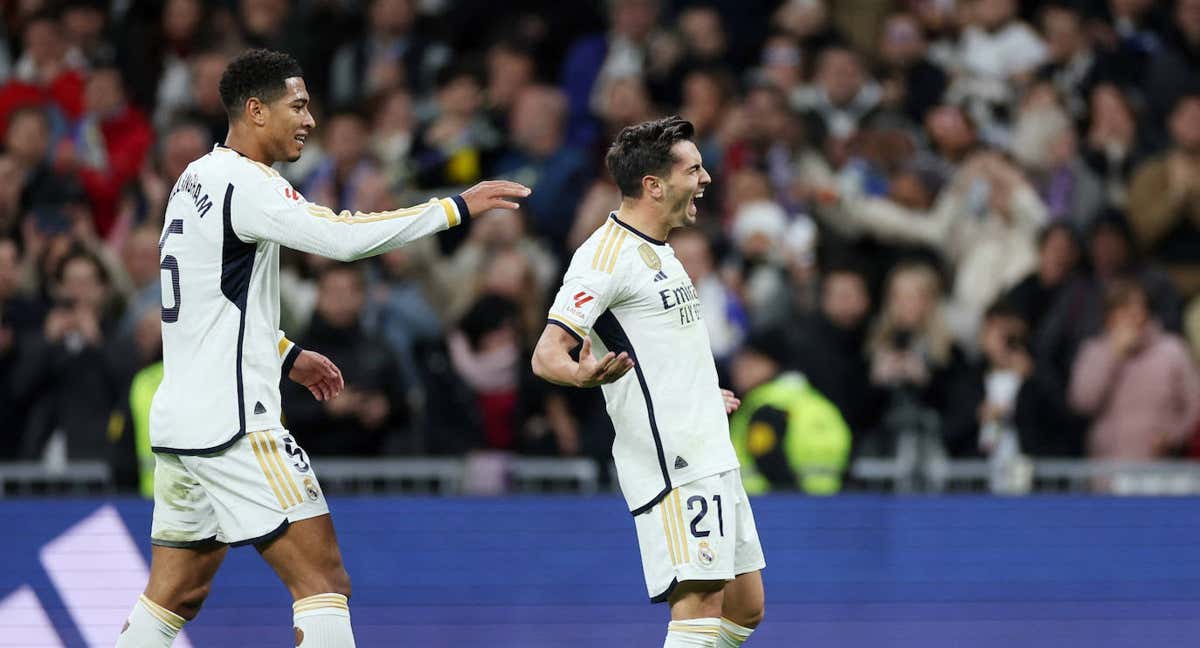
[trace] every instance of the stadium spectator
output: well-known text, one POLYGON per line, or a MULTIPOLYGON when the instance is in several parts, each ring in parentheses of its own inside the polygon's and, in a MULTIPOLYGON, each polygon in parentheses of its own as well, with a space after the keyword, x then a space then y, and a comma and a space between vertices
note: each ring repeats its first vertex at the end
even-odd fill
POLYGON ((52 132, 49 118, 43 109, 35 107, 25 107, 10 114, 5 140, 5 148, 9 159, 15 164, 20 190, 19 206, 21 217, 40 206, 59 206, 69 203, 79 203, 85 200, 83 188, 74 177, 59 172, 52 166, 50 154, 52 132))
POLYGON ((423 94, 432 89, 439 71, 449 63, 451 54, 444 44, 415 29, 417 3, 413 0, 370 0, 367 4, 365 26, 367 33, 364 38, 350 39, 338 49, 332 59, 330 75, 330 102, 335 105, 352 105, 397 87, 407 88, 412 92, 423 94))
POLYGON ((1129 223, 1133 231, 1139 252, 1149 259, 1165 266, 1180 291, 1186 299, 1200 294, 1200 93, 1186 95, 1179 100, 1170 114, 1169 125, 1172 145, 1163 155, 1145 162, 1135 171, 1130 188, 1129 223))
POLYGON ((781 347, 773 353, 781 362, 785 370, 800 371, 815 389, 834 403, 850 427, 856 441, 865 437, 878 426, 881 418, 885 394, 873 385, 870 378, 870 369, 864 351, 872 305, 868 279, 864 270, 848 262, 827 267, 821 282, 820 308, 810 313, 799 309, 793 311, 791 323, 780 328, 781 347))
POLYGON ((309 200, 322 204, 351 205, 363 210, 363 201, 360 196, 361 186, 366 178, 377 173, 377 163, 370 157, 369 142, 369 124, 363 115, 353 110, 346 109, 335 112, 329 117, 323 141, 323 156, 303 184, 303 191, 309 200))
POLYGON ((385 93, 380 98, 372 119, 370 145, 371 152, 381 165, 390 188, 397 189, 411 185, 412 172, 410 154, 414 143, 413 138, 416 125, 412 95, 404 89, 394 89, 385 93))
POLYGON ((1062 391, 1053 380, 1053 376, 1040 374, 1030 349, 1030 328, 1019 312, 1011 304, 1001 301, 988 308, 979 335, 980 358, 970 363, 962 375, 950 385, 943 425, 942 437, 950 456, 964 457, 1010 453, 1016 450, 1026 455, 1061 457, 1081 456, 1083 426, 1071 415, 1062 391))
POLYGON ((997 153, 981 152, 971 157, 959 170, 928 213, 914 212, 886 199, 847 197, 833 213, 821 212, 829 224, 854 234, 867 234, 882 241, 926 244, 938 250, 953 267, 954 277, 949 322, 959 340, 968 343, 974 340, 979 319, 988 304, 1026 275, 1036 264, 1036 234, 1046 220, 1045 207, 1020 170, 997 153))
POLYGON ((718 168, 722 165, 725 141, 724 125, 731 107, 734 83, 733 77, 723 72, 707 68, 690 70, 683 79, 682 98, 679 114, 695 126, 695 140, 705 164, 718 168))
POLYGON ((56 462, 67 458, 108 460, 109 448, 106 430, 122 386, 114 369, 114 349, 111 343, 119 307, 115 300, 108 272, 97 256, 79 247, 74 247, 58 262, 53 279, 53 304, 45 318, 42 338, 23 342, 19 367, 11 385, 14 397, 31 405, 22 445, 22 456, 30 459, 45 456, 56 462))
POLYGON ((1177 106, 1181 98, 1190 95, 1195 95, 1200 88, 1200 0, 1177 0, 1174 4, 1174 10, 1160 45, 1142 70, 1141 78, 1149 107, 1152 129, 1158 124, 1163 124, 1177 106))
POLYGON ((1113 283, 1125 279, 1135 280, 1149 296, 1149 303, 1155 319, 1169 331, 1180 330, 1181 301, 1169 278, 1162 270, 1141 261, 1136 252, 1129 226, 1121 213, 1111 211, 1101 215, 1093 225, 1087 239, 1087 272, 1070 279, 1061 290, 1055 302, 1043 316, 1035 345, 1037 361, 1040 368, 1053 372, 1064 391, 1069 383, 1072 366, 1084 341, 1103 332, 1105 321, 1105 297, 1113 283))
POLYGON ((0 411, 5 412, 5 430, 0 436, 0 457, 10 460, 18 458, 21 450, 27 411, 30 403, 19 398, 13 381, 17 379, 21 350, 36 342, 46 307, 38 300, 23 293, 23 263, 20 245, 17 238, 3 235, 0 239, 0 411))
POLYGON ((878 53, 880 64, 875 75, 882 83, 882 96, 881 103, 884 109, 903 116, 913 124, 922 124, 928 112, 940 103, 948 83, 946 72, 928 60, 926 40, 916 16, 906 13, 896 13, 887 18, 879 44, 878 53))
POLYGON ((888 277, 882 309, 867 340, 867 351, 871 367, 871 382, 888 393, 890 403, 887 422, 889 435, 882 439, 885 448, 891 435, 914 431, 918 421, 930 419, 928 414, 946 410, 950 386, 962 376, 965 360, 941 313, 942 293, 938 276, 930 266, 921 264, 898 265, 888 277))
POLYGON ((1046 60, 1046 46, 1035 31, 1017 17, 1017 0, 965 0, 963 4, 967 20, 958 43, 957 60, 953 74, 954 80, 947 91, 947 99, 953 102, 965 101, 972 119, 978 125, 982 138, 992 144, 1006 144, 1009 134, 1007 122, 1018 95, 1015 91, 1031 80, 1037 68, 1046 60))
POLYGON ((813 83, 808 90, 792 97, 791 106, 804 115, 812 141, 824 142, 828 137, 837 140, 847 139, 868 123, 881 108, 883 92, 879 85, 869 76, 858 54, 848 47, 832 46, 821 52, 818 56, 813 83))
POLYGON ((1072 225, 1060 222, 1047 225, 1038 235, 1038 259, 1036 269, 1011 289, 1004 300, 1024 319, 1031 333, 1038 331, 1043 317, 1055 303, 1079 266, 1080 254, 1078 238, 1072 225))
POLYGON ((415 167, 415 180, 419 187, 430 188, 464 185, 477 181, 494 163, 502 145, 501 136, 487 119, 483 109, 483 97, 480 79, 472 68, 462 65, 447 68, 438 74, 436 94, 437 115, 417 131, 412 155, 415 167))
POLYGON ((742 405, 730 419, 730 436, 742 466, 742 479, 747 492, 798 491, 816 495, 834 494, 841 489, 842 474, 847 468, 852 442, 851 432, 838 409, 800 374, 784 370, 776 353, 782 342, 775 334, 763 333, 751 337, 733 360, 733 386, 742 396, 742 405))
POLYGON ((521 376, 525 371, 526 363, 521 359, 522 347, 521 323, 517 305, 509 299, 496 295, 484 294, 470 307, 448 339, 450 357, 457 374, 475 394, 474 405, 478 410, 481 421, 481 445, 487 449, 508 450, 514 449, 518 441, 517 409, 520 395, 521 376))
POLYGON ((201 52, 191 58, 190 75, 190 94, 188 102, 173 113, 172 118, 189 120, 204 125, 208 132, 209 146, 224 142, 227 134, 227 115, 219 93, 219 80, 229 61, 229 56, 217 50, 201 52))
POLYGON ((1060 105, 1052 87, 1043 82, 1034 86, 1023 102, 1013 126, 1012 151, 1015 158, 1028 173, 1031 181, 1046 206, 1048 220, 1069 222, 1083 231, 1106 204, 1102 184, 1079 155, 1076 132, 1073 123, 1060 105))
POLYGON ((386 451, 390 444, 403 440, 395 438, 405 423, 406 403, 401 373, 395 355, 383 340, 366 332, 362 322, 366 301, 364 279, 361 268, 337 263, 326 268, 319 278, 316 308, 309 327, 298 343, 302 348, 317 348, 342 369, 346 389, 339 397, 325 401, 312 399, 306 387, 285 380, 283 389, 289 429, 303 442, 310 453, 317 456, 374 456, 386 451))
POLYGON ((1111 285, 1106 296, 1104 333, 1087 341, 1081 351, 1072 371, 1070 401, 1076 410, 1093 418, 1087 441, 1088 455, 1095 459, 1146 460, 1170 455, 1189 442, 1200 416, 1200 375, 1182 339, 1164 331, 1152 315, 1147 294, 1136 282, 1120 281, 1111 285))
POLYGON ((1090 98, 1089 123, 1083 150, 1084 160, 1103 183, 1107 204, 1125 210, 1129 202, 1129 185, 1133 170, 1145 155, 1146 145, 1138 128, 1138 117, 1126 92, 1116 85, 1109 83, 1100 83, 1093 89, 1090 98))
POLYGON ((535 191, 524 204, 532 232, 548 240, 554 253, 561 258, 564 254, 566 237, 573 223, 572 219, 580 198, 579 188, 595 171, 585 152, 564 143, 568 104, 565 95, 555 88, 547 86, 532 86, 520 91, 513 104, 508 123, 509 151, 496 161, 495 172, 530 187, 535 191))
POLYGON ((152 112, 155 128, 165 128, 177 112, 185 108, 191 101, 192 70, 191 59, 206 45, 213 27, 212 8, 199 0, 165 0, 160 14, 130 17, 118 45, 117 60, 129 85, 131 102, 152 112))
POLYGON ((58 16, 49 9, 31 14, 24 24, 22 34, 22 51, 14 66, 12 75, 0 88, 0 133, 6 128, 11 114, 16 109, 33 104, 51 106, 56 109, 55 119, 76 120, 83 112, 85 62, 79 52, 68 48, 58 16))
POLYGON ((655 34, 660 6, 659 0, 615 0, 608 3, 608 33, 586 35, 572 44, 563 63, 561 75, 561 84, 568 97, 569 113, 567 142, 586 149, 597 143, 603 132, 600 116, 605 112, 604 106, 607 102, 606 91, 613 80, 640 76, 647 63, 649 43, 655 34))
POLYGON ((755 82, 770 85, 780 90, 787 98, 803 90, 806 78, 804 68, 803 52, 794 36, 783 32, 777 32, 768 36, 764 43, 761 54, 760 66, 755 72, 755 82))
POLYGON ((1064 101, 1064 107, 1073 119, 1082 119, 1088 115, 1088 98, 1097 80, 1101 59, 1091 46, 1085 28, 1083 15, 1078 8, 1066 3, 1047 4, 1039 13, 1040 32, 1046 46, 1047 61, 1037 70, 1037 77, 1050 82, 1064 101))
POLYGON ((118 67, 105 65, 92 69, 86 85, 84 114, 60 146, 56 158, 56 167, 77 174, 89 198, 95 229, 100 236, 107 237, 116 223, 118 202, 122 191, 136 179, 153 144, 154 134, 150 124, 144 115, 127 101, 122 75, 118 67))

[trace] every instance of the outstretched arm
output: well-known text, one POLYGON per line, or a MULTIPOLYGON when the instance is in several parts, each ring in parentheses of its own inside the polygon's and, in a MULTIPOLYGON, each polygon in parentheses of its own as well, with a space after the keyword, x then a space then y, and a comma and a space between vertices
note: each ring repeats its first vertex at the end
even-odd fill
POLYGON ((583 337, 581 346, 579 339, 556 324, 551 324, 546 327, 535 348, 532 360, 532 367, 535 374, 541 378, 555 384, 574 387, 592 387, 613 382, 625 375, 635 364, 625 351, 619 354, 608 352, 603 358, 597 359, 592 354, 590 337, 583 337), (578 363, 572 359, 570 353, 575 347, 580 347, 578 363))
POLYGON ((265 179, 249 196, 232 195, 229 209, 234 230, 244 241, 267 240, 291 248, 343 261, 351 261, 381 254, 428 235, 456 226, 474 214, 479 214, 492 209, 518 209, 514 199, 526 197, 531 191, 525 186, 509 181, 485 181, 451 198, 434 199, 413 207, 389 211, 365 213, 346 210, 339 212, 306 200, 281 177, 265 179), (258 209, 238 208, 248 201, 258 209))

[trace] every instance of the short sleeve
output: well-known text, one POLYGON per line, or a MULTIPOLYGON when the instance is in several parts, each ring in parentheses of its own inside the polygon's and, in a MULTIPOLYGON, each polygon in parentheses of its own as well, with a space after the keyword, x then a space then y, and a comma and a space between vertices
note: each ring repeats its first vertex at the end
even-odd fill
POLYGON ((623 293, 620 282, 621 272, 617 264, 596 264, 591 261, 592 251, 585 247, 577 252, 549 311, 548 323, 564 329, 580 342, 588 335, 597 319, 611 306, 619 302, 623 293))

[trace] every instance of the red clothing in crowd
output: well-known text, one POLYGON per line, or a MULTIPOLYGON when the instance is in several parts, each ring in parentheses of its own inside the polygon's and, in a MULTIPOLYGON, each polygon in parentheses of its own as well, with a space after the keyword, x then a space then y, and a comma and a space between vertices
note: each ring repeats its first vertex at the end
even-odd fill
POLYGON ((126 184, 136 179, 153 142, 154 134, 150 123, 140 111, 132 107, 127 107, 116 116, 101 123, 99 128, 106 154, 107 165, 104 169, 82 166, 77 170, 91 203, 96 231, 105 237, 115 224, 121 193, 126 184))
POLYGON ((40 86, 22 81, 12 80, 0 87, 0 140, 5 136, 9 115, 16 109, 31 105, 43 105, 51 103, 61 110, 68 120, 73 121, 79 118, 84 110, 83 100, 85 79, 80 71, 68 68, 58 75, 52 82, 45 86, 40 86))

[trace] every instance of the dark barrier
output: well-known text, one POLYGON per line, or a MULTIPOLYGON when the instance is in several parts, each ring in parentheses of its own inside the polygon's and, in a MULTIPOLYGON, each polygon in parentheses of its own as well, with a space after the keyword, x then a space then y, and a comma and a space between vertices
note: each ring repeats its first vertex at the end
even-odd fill
MULTIPOLYGON (((766 622, 746 646, 871 648, 882 647, 1164 647, 1200 645, 1200 499, 1016 498, 756 498, 754 507, 768 562, 766 622)), ((661 646, 667 608, 647 605, 631 519, 619 500, 608 496, 589 498, 443 499, 335 499, 331 505, 355 589, 351 606, 359 646, 512 647, 661 646)), ((119 500, 0 500, 4 558, 0 578, 0 646, 110 646, 145 579, 150 507, 145 501, 119 500)), ((177 646, 290 646, 290 598, 251 548, 231 550, 204 611, 177 646)))

